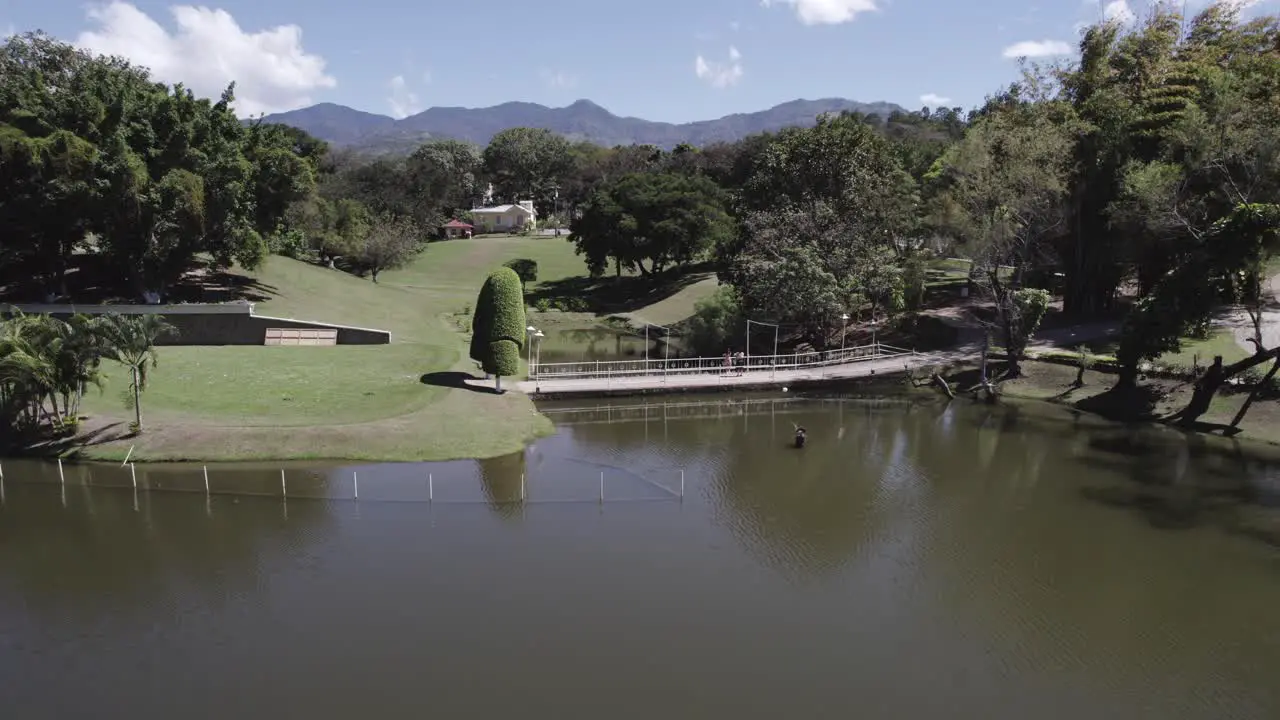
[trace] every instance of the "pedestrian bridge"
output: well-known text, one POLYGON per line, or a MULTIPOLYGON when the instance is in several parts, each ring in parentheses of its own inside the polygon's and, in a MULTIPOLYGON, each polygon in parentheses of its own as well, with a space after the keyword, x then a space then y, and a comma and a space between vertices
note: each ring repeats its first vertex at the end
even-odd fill
POLYGON ((878 343, 835 350, 777 355, 753 355, 736 358, 714 357, 561 363, 531 363, 529 379, 519 383, 518 388, 524 393, 561 396, 599 394, 697 391, 727 388, 764 388, 816 381, 848 379, 893 373, 928 362, 932 358, 914 351, 878 343))

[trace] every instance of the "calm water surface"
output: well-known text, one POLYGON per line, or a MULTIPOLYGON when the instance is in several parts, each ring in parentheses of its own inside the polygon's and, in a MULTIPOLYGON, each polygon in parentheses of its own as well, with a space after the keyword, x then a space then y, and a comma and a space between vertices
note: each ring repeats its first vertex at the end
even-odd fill
POLYGON ((279 468, 209 468, 213 497, 205 498, 200 467, 137 467, 139 491, 124 467, 66 467, 63 487, 56 468, 8 462, 0 515, 0 708, 11 718, 439 717, 793 718, 1156 719, 1280 718, 1280 511, 1277 467, 1237 448, 1152 430, 1125 430, 1042 408, 840 401, 681 401, 661 405, 548 406, 562 431, 516 456, 478 463, 334 468, 287 467, 289 501, 280 499, 279 468), (809 448, 790 450, 793 422, 809 428, 809 448))

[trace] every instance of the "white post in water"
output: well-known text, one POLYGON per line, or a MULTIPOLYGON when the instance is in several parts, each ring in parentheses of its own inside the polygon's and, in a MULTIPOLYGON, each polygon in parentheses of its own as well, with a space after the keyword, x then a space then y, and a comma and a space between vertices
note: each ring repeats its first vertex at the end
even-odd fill
POLYGON ((203 474, 204 484, 207 497, 210 493, 210 487, 207 466, 203 466, 203 474))
POLYGON ((131 474, 131 478, 133 487, 136 491, 137 486, 136 469, 135 465, 132 463, 129 464, 131 474))
POLYGON ((4 476, 3 471, 2 464, 0 464, 0 480, 2 480, 4 476))
POLYGON ((684 470, 680 470, 680 499, 683 500, 685 493, 685 474, 684 470))
POLYGON ((358 472, 353 471, 353 479, 354 497, 355 501, 359 499, 358 478, 358 472))
POLYGON ((62 459, 58 457, 57 462, 60 479, 60 484, 65 485, 65 475, 64 475, 62 459))
POLYGON ((281 471, 281 477, 282 497, 287 497, 287 490, 285 472, 283 468, 281 471))
POLYGON ((429 502, 433 503, 433 474, 429 474, 428 482, 429 496, 429 502))
POLYGON ((601 471, 600 476, 600 483, 599 500, 601 504, 604 502, 604 471, 601 471))
POLYGON ((523 501, 526 499, 525 475, 522 473, 521 477, 520 494, 520 500, 523 501))

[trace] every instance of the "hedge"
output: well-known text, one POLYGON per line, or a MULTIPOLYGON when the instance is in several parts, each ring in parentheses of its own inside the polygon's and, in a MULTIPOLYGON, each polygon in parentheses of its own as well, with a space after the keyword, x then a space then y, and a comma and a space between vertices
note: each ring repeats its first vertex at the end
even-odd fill
POLYGON ((504 263, 504 267, 512 269, 526 286, 537 281, 538 267, 536 260, 524 258, 517 258, 504 263))
POLYGON ((499 376, 513 376, 519 373, 520 352, 525 342, 526 323, 522 284, 519 276, 511 268, 503 267, 492 272, 485 281, 478 296, 472 328, 471 357, 480 363, 485 372, 499 376))

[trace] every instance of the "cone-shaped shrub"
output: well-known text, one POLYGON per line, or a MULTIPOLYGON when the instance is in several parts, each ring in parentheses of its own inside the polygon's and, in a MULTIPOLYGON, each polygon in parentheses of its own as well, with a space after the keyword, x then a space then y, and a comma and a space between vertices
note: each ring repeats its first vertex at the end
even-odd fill
POLYGON ((526 338, 526 322, 522 284, 518 275, 512 269, 503 267, 491 273, 482 287, 477 300, 472 326, 471 357, 480 363, 485 372, 498 376, 513 376, 519 373, 520 354, 526 338))

